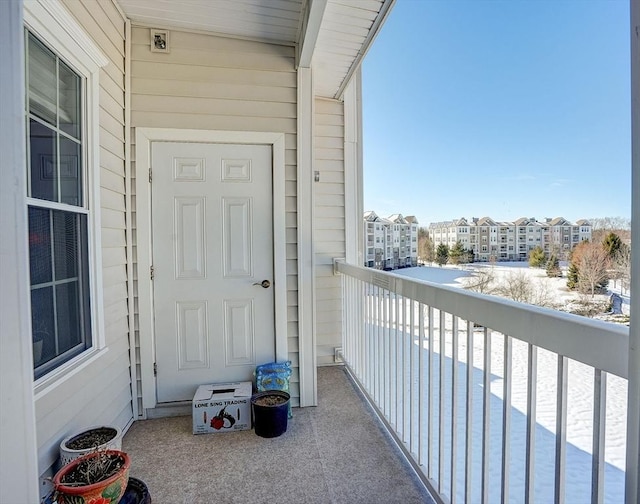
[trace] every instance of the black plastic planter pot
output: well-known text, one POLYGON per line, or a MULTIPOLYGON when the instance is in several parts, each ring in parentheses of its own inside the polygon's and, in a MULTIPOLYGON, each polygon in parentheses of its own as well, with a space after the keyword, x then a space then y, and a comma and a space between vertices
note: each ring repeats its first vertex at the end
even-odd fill
POLYGON ((288 408, 290 396, 287 392, 278 390, 269 390, 257 393, 252 396, 251 401, 253 411, 255 432, 259 436, 267 438, 271 438, 281 436, 287 430, 288 412, 288 408))

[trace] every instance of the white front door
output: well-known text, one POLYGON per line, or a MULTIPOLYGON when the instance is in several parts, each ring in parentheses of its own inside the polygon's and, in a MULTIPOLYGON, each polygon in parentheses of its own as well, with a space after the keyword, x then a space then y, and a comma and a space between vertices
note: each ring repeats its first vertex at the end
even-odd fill
POLYGON ((250 380, 256 365, 275 360, 272 205, 272 146, 166 142, 152 142, 152 184, 151 198, 153 286, 157 400, 161 403, 191 400, 198 385, 219 382, 250 380))

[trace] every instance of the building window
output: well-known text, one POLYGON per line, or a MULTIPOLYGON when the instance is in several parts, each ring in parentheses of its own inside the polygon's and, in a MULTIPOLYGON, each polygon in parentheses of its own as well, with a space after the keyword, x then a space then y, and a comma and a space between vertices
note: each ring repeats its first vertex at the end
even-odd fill
POLYGON ((105 345, 100 306, 101 302, 100 219, 100 191, 97 170, 99 165, 97 135, 99 80, 100 68, 108 64, 108 59, 57 0, 24 2, 25 82, 26 164, 25 168, 30 280, 30 306, 34 349, 33 360, 36 392, 42 391, 70 370, 83 365, 105 345))
POLYGON ((27 195, 28 209, 31 309, 34 350, 34 372, 36 379, 92 346, 88 250, 88 223, 89 209, 85 192, 86 183, 84 98, 85 80, 72 68, 33 34, 25 31, 26 78, 28 97, 26 105, 27 151, 27 195))

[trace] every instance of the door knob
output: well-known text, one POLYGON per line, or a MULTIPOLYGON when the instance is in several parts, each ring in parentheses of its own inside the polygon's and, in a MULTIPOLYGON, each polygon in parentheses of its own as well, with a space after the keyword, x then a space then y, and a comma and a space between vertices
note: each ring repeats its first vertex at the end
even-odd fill
POLYGON ((265 279, 261 282, 259 282, 253 283, 254 287, 255 285, 260 286, 266 289, 270 287, 271 284, 270 281, 265 279))

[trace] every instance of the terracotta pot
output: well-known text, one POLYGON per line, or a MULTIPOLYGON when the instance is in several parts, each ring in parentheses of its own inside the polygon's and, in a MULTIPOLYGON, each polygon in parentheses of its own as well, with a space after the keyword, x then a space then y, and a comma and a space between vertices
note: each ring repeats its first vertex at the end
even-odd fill
POLYGON ((117 450, 105 450, 107 451, 94 452, 74 460, 60 469, 56 474, 53 480, 54 492, 57 504, 117 504, 124 494, 127 487, 129 471, 131 462, 129 456, 124 452, 117 450), (121 456, 124 461, 123 465, 116 473, 104 480, 93 484, 82 486, 71 486, 61 483, 64 476, 71 472, 80 464, 87 460, 100 456, 102 454, 121 456))

